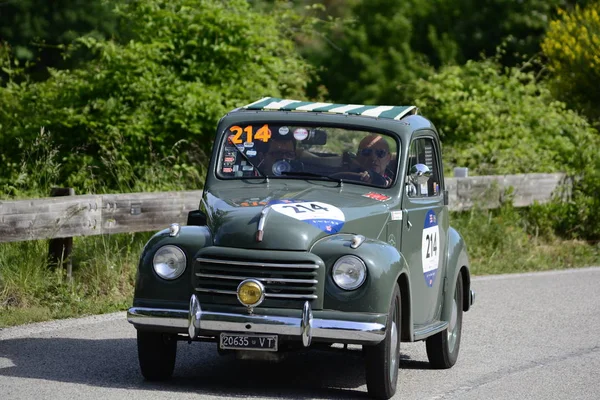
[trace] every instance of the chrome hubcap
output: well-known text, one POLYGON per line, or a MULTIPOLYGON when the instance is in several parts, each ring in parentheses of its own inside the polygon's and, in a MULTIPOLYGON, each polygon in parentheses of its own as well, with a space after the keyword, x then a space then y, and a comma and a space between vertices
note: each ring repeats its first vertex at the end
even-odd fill
POLYGON ((453 300, 452 307, 452 312, 447 331, 448 333, 448 346, 450 351, 452 352, 454 348, 456 342, 457 334, 457 322, 458 312, 457 305, 456 292, 453 300))
POLYGON ((398 368, 398 338, 396 321, 395 314, 392 323, 390 332, 391 336, 390 353, 391 351, 390 368, 389 374, 390 378, 390 382, 394 380, 396 375, 395 375, 398 368))

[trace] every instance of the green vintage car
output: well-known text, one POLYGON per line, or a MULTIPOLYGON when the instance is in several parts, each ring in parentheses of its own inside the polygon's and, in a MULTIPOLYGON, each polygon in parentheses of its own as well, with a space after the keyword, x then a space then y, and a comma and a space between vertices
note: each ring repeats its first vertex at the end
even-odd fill
POLYGON ((458 232, 449 226, 448 195, 444 183, 439 136, 431 122, 417 114, 416 107, 348 105, 265 98, 227 113, 218 124, 214 149, 198 210, 190 212, 186 226, 175 224, 151 237, 140 258, 133 305, 128 312, 128 319, 137 329, 138 353, 142 374, 147 380, 165 380, 173 374, 177 341, 214 341, 219 354, 232 354, 241 359, 277 360, 287 352, 310 348, 327 348, 334 343, 363 345, 368 391, 373 397, 387 399, 396 392, 401 342, 425 341, 429 360, 433 368, 448 368, 455 364, 459 352, 463 311, 468 311, 474 300, 465 243, 458 232))

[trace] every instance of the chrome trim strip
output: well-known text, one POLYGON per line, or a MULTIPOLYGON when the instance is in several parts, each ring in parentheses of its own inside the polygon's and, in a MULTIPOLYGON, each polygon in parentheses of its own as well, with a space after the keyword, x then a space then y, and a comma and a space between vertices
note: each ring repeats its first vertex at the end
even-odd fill
POLYGON ((178 236, 180 231, 180 225, 177 223, 173 223, 170 225, 169 232, 169 236, 174 237, 178 236))
POLYGON ((318 297, 317 295, 311 294, 282 294, 266 293, 265 295, 266 297, 275 298, 280 298, 299 299, 317 299, 318 297))
MULTIPOLYGON (((215 335, 222 331, 273 334, 295 336, 302 341, 303 333, 303 317, 289 317, 273 315, 265 315, 215 312, 198 309, 194 310, 180 310, 133 307, 128 310, 128 321, 136 326, 159 328, 163 327, 180 329, 182 333, 189 333, 193 324, 195 338, 199 335, 215 335), (191 321, 187 322, 189 316, 191 321)), ((340 340, 350 343, 362 343, 375 344, 381 342, 385 336, 385 323, 361 322, 313 318, 312 323, 308 322, 304 327, 310 326, 310 330, 312 339, 340 340)), ((310 315, 307 310, 305 320, 311 321, 310 315)))
MULTIPOLYGON (((279 278, 265 278, 253 277, 251 278, 263 282, 269 283, 273 282, 274 283, 280 282, 289 283, 298 283, 313 284, 317 284, 318 282, 317 280, 303 279, 279 278)), ((212 274, 196 273, 195 275, 199 277, 208 278, 224 279, 235 280, 241 280, 248 279, 248 277, 237 276, 223 275, 212 274)))
POLYGON ((307 268, 318 269, 320 265, 314 264, 292 264, 270 263, 252 262, 240 261, 226 260, 206 258, 199 257, 195 260, 201 263, 223 264, 228 265, 250 266, 253 267, 281 268, 307 268))
POLYGON ((198 335, 200 330, 200 322, 202 318, 202 310, 199 302, 196 296, 192 295, 190 299, 189 313, 188 318, 188 334, 191 339, 195 339, 198 335))
POLYGON ((237 292, 235 291, 223 290, 215 289, 195 288, 196 291, 210 293, 225 294, 236 295, 237 297, 237 292))
POLYGON ((270 209, 270 205, 266 205, 261 212, 261 215, 258 224, 256 235, 256 240, 257 242, 261 242, 263 238, 264 234, 264 228, 266 221, 266 217, 270 209))
POLYGON ((434 334, 442 331, 448 327, 449 323, 446 321, 437 321, 436 323, 415 329, 413 337, 413 341, 418 341, 426 338, 434 334))
POLYGON ((313 317, 312 310, 308 301, 306 301, 303 306, 302 314, 301 319, 301 336, 302 342, 304 347, 308 347, 310 345, 312 338, 312 331, 313 317))
POLYGON ((366 239, 366 237, 362 235, 355 235, 352 239, 352 241, 350 247, 353 249, 355 249, 359 247, 366 239))
MULTIPOLYGON (((270 298, 276 298, 299 299, 307 299, 309 300, 318 298, 318 296, 313 294, 283 294, 265 293, 265 297, 270 298)), ((211 293, 222 294, 237 295, 237 291, 232 291, 216 289, 212 289, 202 288, 196 287, 195 290, 199 292, 211 293)))
POLYGON ((152 326, 172 328, 181 328, 187 331, 188 325, 187 321, 189 312, 188 310, 168 309, 161 309, 147 308, 133 307, 128 310, 127 317, 128 321, 133 324, 145 326, 152 326))

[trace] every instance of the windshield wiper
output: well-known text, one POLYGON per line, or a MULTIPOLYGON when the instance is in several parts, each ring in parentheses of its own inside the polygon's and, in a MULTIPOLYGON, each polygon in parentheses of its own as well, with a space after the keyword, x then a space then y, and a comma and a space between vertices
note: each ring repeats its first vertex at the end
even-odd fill
POLYGON ((327 175, 323 175, 315 173, 310 172, 292 171, 284 171, 280 173, 282 174, 280 175, 294 176, 302 176, 307 177, 322 178, 339 183, 341 186, 342 182, 342 179, 339 179, 333 178, 327 175))
POLYGON ((233 145, 236 149, 237 153, 241 155, 244 160, 250 164, 259 175, 260 176, 252 177, 244 177, 245 179, 250 178, 260 178, 267 179, 268 181, 268 177, 262 172, 260 170, 252 161, 250 161, 249 157, 235 145, 233 145))

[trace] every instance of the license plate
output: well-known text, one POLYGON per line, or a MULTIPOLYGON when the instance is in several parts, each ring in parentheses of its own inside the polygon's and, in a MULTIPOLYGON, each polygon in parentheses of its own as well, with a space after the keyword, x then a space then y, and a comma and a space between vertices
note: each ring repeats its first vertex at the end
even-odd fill
POLYGON ((254 335, 231 333, 220 333, 220 348, 223 349, 249 350, 268 351, 277 351, 278 349, 277 335, 262 335, 258 334, 254 335))

